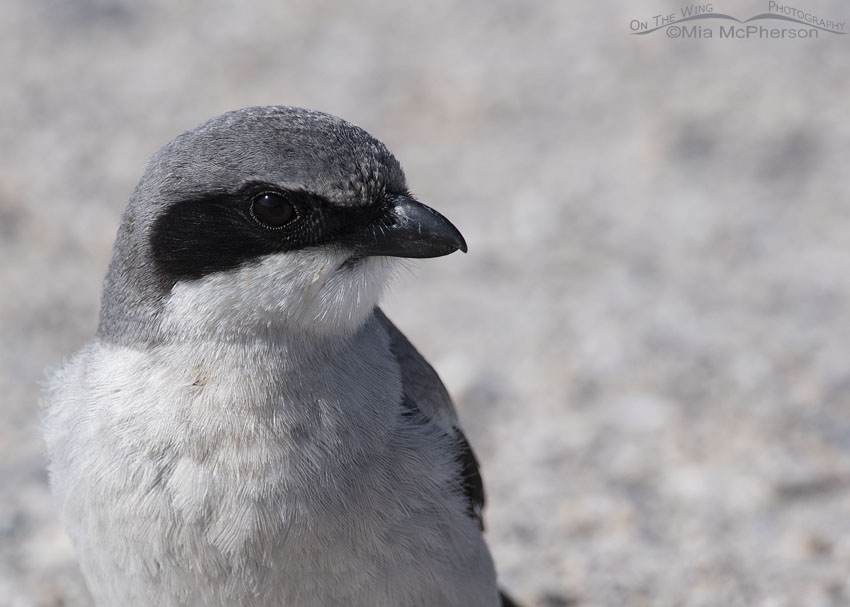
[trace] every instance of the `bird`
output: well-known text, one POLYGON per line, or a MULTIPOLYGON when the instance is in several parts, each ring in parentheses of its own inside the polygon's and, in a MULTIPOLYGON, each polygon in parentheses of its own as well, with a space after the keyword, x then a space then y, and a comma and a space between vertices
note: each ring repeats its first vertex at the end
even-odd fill
POLYGON ((178 136, 152 156, 124 211, 104 284, 97 330, 92 340, 57 369, 46 387, 44 427, 51 490, 95 605, 133 607, 490 607, 515 605, 498 587, 493 560, 483 536, 484 489, 477 462, 449 394, 434 369, 380 309, 381 296, 407 258, 433 258, 468 249, 462 234, 449 220, 411 195, 402 167, 385 145, 357 126, 324 112, 285 106, 265 106, 230 111, 178 136))

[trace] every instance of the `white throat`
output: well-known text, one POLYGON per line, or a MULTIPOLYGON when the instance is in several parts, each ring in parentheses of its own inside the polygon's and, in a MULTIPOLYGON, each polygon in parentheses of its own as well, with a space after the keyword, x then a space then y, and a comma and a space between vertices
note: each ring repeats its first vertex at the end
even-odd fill
POLYGON ((266 256, 257 262, 231 271, 215 273, 197 280, 178 282, 165 301, 161 322, 164 335, 180 339, 216 339, 224 341, 245 340, 298 341, 333 340, 351 336, 361 327, 377 304, 398 263, 395 258, 381 257, 352 258, 351 252, 345 249, 318 247, 266 256))

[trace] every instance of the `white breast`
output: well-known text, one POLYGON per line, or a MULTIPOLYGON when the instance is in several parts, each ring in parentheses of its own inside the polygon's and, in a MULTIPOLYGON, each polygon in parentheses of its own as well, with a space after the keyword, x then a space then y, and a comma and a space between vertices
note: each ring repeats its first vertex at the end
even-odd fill
POLYGON ((372 323, 335 349, 292 352, 273 344, 247 341, 224 343, 182 342, 141 351, 96 342, 83 350, 58 374, 49 396, 47 439, 51 462, 51 481, 68 531, 77 548, 86 577, 99 605, 169 606, 400 605, 496 605, 495 581, 489 555, 456 490, 451 440, 437 428, 399 416, 401 389, 398 367, 388 353, 387 336, 372 323))

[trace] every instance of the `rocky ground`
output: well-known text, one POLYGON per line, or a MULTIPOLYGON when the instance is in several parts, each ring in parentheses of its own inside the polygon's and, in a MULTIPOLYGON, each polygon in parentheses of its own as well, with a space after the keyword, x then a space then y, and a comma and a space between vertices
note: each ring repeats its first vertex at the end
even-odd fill
MULTIPOLYGON (((219 2, 11 0, 0 9, 0 333, 0 607, 82 607, 90 603, 49 495, 39 434, 39 390, 47 369, 82 345, 94 332, 100 287, 120 213, 149 155, 176 134, 228 109, 257 104, 304 105, 343 116, 383 139, 402 161, 415 194, 453 219, 467 237, 471 253, 422 262, 391 294, 385 309, 441 371, 481 460, 489 495, 488 536, 504 585, 529 606, 845 606, 850 604, 850 149, 850 36, 821 32, 818 39, 718 39, 719 20, 694 22, 714 30, 714 38, 675 39, 664 30, 634 37, 629 23, 680 11, 677 2, 631 3, 424 2, 401 9, 378 2, 219 2)), ((850 8, 841 0, 812 0, 799 8, 823 18, 850 23, 850 8)), ((767 10, 767 2, 744 0, 712 8, 745 19, 767 10)))

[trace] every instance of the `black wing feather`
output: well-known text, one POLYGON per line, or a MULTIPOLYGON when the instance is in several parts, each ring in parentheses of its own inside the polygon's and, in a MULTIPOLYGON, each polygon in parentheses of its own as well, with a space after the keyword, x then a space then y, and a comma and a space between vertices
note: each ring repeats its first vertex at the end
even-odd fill
POLYGON ((465 435, 460 428, 454 427, 459 448, 457 459, 460 465, 461 481, 461 486, 468 503, 468 512, 477 522, 480 529, 484 531, 483 512, 486 500, 483 483, 477 459, 465 435))

